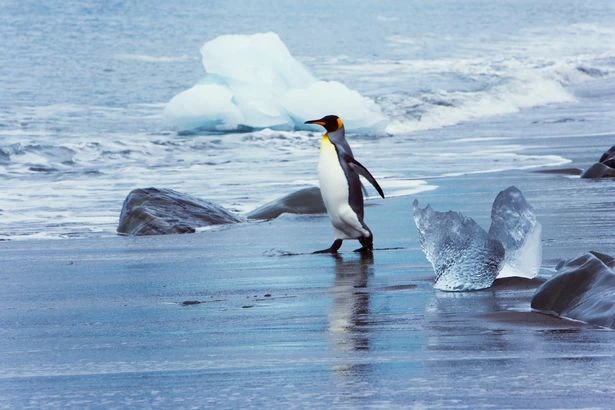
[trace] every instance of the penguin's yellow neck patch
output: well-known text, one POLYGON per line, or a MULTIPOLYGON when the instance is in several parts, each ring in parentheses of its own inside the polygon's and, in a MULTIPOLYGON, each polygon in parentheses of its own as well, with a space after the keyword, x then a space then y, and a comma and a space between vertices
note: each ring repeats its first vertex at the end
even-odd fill
POLYGON ((324 133, 321 140, 321 149, 335 149, 334 145, 331 142, 327 133, 324 133))

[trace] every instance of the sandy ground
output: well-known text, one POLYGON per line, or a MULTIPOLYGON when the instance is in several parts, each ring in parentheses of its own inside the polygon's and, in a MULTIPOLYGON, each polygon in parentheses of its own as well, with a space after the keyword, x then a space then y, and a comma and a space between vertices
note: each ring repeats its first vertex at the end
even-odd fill
MULTIPOLYGON (((359 243, 345 243, 339 256, 301 254, 329 246, 332 236, 326 216, 285 216, 270 222, 243 224, 195 234, 159 237, 0 242, 0 408, 74 407, 261 408, 612 408, 615 398, 612 370, 615 366, 615 332, 530 312, 529 301, 539 281, 508 281, 483 292, 447 293, 432 289, 433 271, 420 250, 411 214, 411 196, 370 202, 366 219, 375 234, 376 252, 371 260, 351 252, 359 243)), ((615 184, 611 181, 590 181, 568 176, 536 173, 529 170, 432 180, 440 189, 415 196, 424 205, 429 202, 437 210, 460 210, 488 229, 491 203, 499 191, 515 183, 535 208, 543 225, 544 265, 540 276, 549 277, 556 262, 593 250, 615 254, 615 184)), ((611 145, 596 136, 593 158, 581 153, 573 165, 585 166, 611 145)))

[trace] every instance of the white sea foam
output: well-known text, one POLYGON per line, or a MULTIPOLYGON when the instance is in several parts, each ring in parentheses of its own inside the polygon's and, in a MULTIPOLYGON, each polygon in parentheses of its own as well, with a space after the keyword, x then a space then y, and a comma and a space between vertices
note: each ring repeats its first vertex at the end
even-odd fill
POLYGON ((528 78, 528 82, 521 80, 494 88, 486 92, 458 93, 443 92, 444 101, 455 101, 448 104, 441 104, 433 105, 417 119, 400 118, 392 120, 385 130, 389 133, 394 134, 408 133, 415 131, 439 128, 477 119, 518 112, 522 109, 553 103, 570 102, 575 100, 574 96, 569 92, 558 82, 539 79, 532 80, 528 78))
MULTIPOLYGON (((472 72, 472 76, 491 75, 515 75, 509 78, 503 77, 496 81, 496 85, 473 91, 451 91, 439 90, 423 92, 416 96, 395 93, 379 100, 384 112, 388 114, 392 119, 386 130, 390 134, 400 134, 449 126, 463 122, 505 114, 511 114, 524 109, 556 103, 568 103, 576 100, 571 91, 566 88, 566 84, 573 84, 589 79, 590 75, 579 70, 576 63, 555 65, 542 69, 526 69, 516 62, 509 62, 506 68, 498 68, 504 72, 498 73, 495 67, 475 67, 476 62, 464 62, 454 66, 462 76, 472 72), (415 115, 407 115, 408 110, 403 110, 404 106, 413 108, 415 115), (402 108, 402 115, 398 114, 402 108)), ((441 68, 441 63, 432 61, 427 63, 410 62, 411 68, 424 70, 424 76, 441 68)))
POLYGON ((252 35, 224 35, 205 43, 201 49, 206 76, 201 82, 172 98, 165 109, 165 118, 180 131, 204 130, 223 131, 270 128, 275 129, 310 129, 303 121, 335 113, 343 118, 348 128, 357 131, 381 131, 386 125, 387 121, 380 109, 372 100, 338 82, 317 80, 302 64, 293 57, 276 33, 261 33, 252 35))
POLYGON ((194 60, 198 59, 196 57, 187 55, 175 56, 154 56, 145 54, 141 54, 119 53, 121 54, 116 54, 112 57, 117 60, 132 61, 146 62, 157 63, 164 63, 181 62, 194 60))
MULTIPOLYGON (((434 190, 438 188, 438 185, 431 184, 424 180, 394 179, 381 179, 380 184, 384 191, 387 199, 388 198, 413 195, 434 190)), ((378 196, 371 196, 368 198, 378 198, 378 196)))
POLYGON ((350 85, 360 84, 362 88, 377 96, 376 101, 390 120, 385 132, 396 135, 441 128, 465 122, 514 113, 531 108, 552 104, 570 103, 577 100, 572 87, 595 78, 611 77, 615 72, 615 30, 609 27, 583 23, 561 28, 555 39, 551 30, 535 29, 522 32, 509 41, 515 45, 506 50, 497 48, 487 56, 463 53, 460 57, 453 54, 445 58, 411 58, 413 54, 424 55, 428 41, 400 35, 387 36, 387 42, 401 58, 357 60, 333 58, 330 62, 314 62, 317 73, 332 78, 352 78, 350 85))

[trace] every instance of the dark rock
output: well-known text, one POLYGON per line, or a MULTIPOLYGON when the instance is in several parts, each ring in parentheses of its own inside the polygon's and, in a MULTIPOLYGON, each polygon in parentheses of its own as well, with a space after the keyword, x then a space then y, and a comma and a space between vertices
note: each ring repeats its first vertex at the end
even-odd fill
POLYGON ((504 278, 499 278, 495 280, 492 286, 492 289, 505 289, 509 290, 530 289, 534 289, 538 287, 544 283, 545 279, 538 277, 531 278, 517 277, 506 277, 504 278))
POLYGON ((607 161, 615 159, 615 145, 610 148, 610 149, 603 153, 603 154, 599 160, 600 163, 604 163, 607 161))
POLYGON ((560 168, 556 169, 549 169, 533 171, 537 173, 550 174, 571 175, 581 175, 583 172, 583 170, 579 168, 560 168))
POLYGON ((602 253, 595 251, 590 251, 591 254, 602 261, 607 266, 612 269, 615 269, 615 258, 607 254, 602 253))
POLYGON ((146 188, 131 191, 124 202, 120 217, 119 225, 117 229, 118 233, 130 235, 152 235, 186 233, 194 233, 196 228, 211 225, 235 223, 241 221, 240 217, 231 213, 219 205, 168 189, 146 188))
POLYGON ((284 213, 301 214, 321 214, 326 212, 319 188, 312 187, 310 188, 305 188, 280 198, 262 206, 250 212, 247 216, 250 219, 262 219, 266 220, 275 218, 284 213))
POLYGON ((545 313, 604 327, 615 328, 615 273, 612 268, 615 264, 615 259, 605 254, 593 252, 566 262, 560 268, 557 274, 542 285, 533 296, 531 303, 532 309, 545 313))
POLYGON ((594 178, 615 177, 615 146, 612 146, 610 149, 603 153, 599 160, 599 162, 594 164, 584 172, 581 176, 581 178, 594 178))
POLYGON ((608 166, 603 163, 595 163, 582 174, 580 178, 598 178, 611 177, 615 177, 615 169, 608 166))

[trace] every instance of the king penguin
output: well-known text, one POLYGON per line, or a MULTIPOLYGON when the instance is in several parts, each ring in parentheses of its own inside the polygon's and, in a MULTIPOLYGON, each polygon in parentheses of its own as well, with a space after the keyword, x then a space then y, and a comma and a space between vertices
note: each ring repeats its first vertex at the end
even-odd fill
POLYGON ((373 249, 373 234, 364 221, 364 202, 362 185, 359 178, 359 174, 367 179, 384 199, 384 194, 382 189, 369 171, 354 158, 351 148, 345 138, 345 131, 343 121, 337 115, 328 115, 320 119, 307 121, 304 124, 316 124, 324 127, 326 131, 323 135, 321 140, 318 170, 321 193, 326 209, 332 223, 335 239, 332 245, 328 248, 314 252, 336 254, 345 239, 358 239, 362 246, 355 251, 370 255, 373 249))

